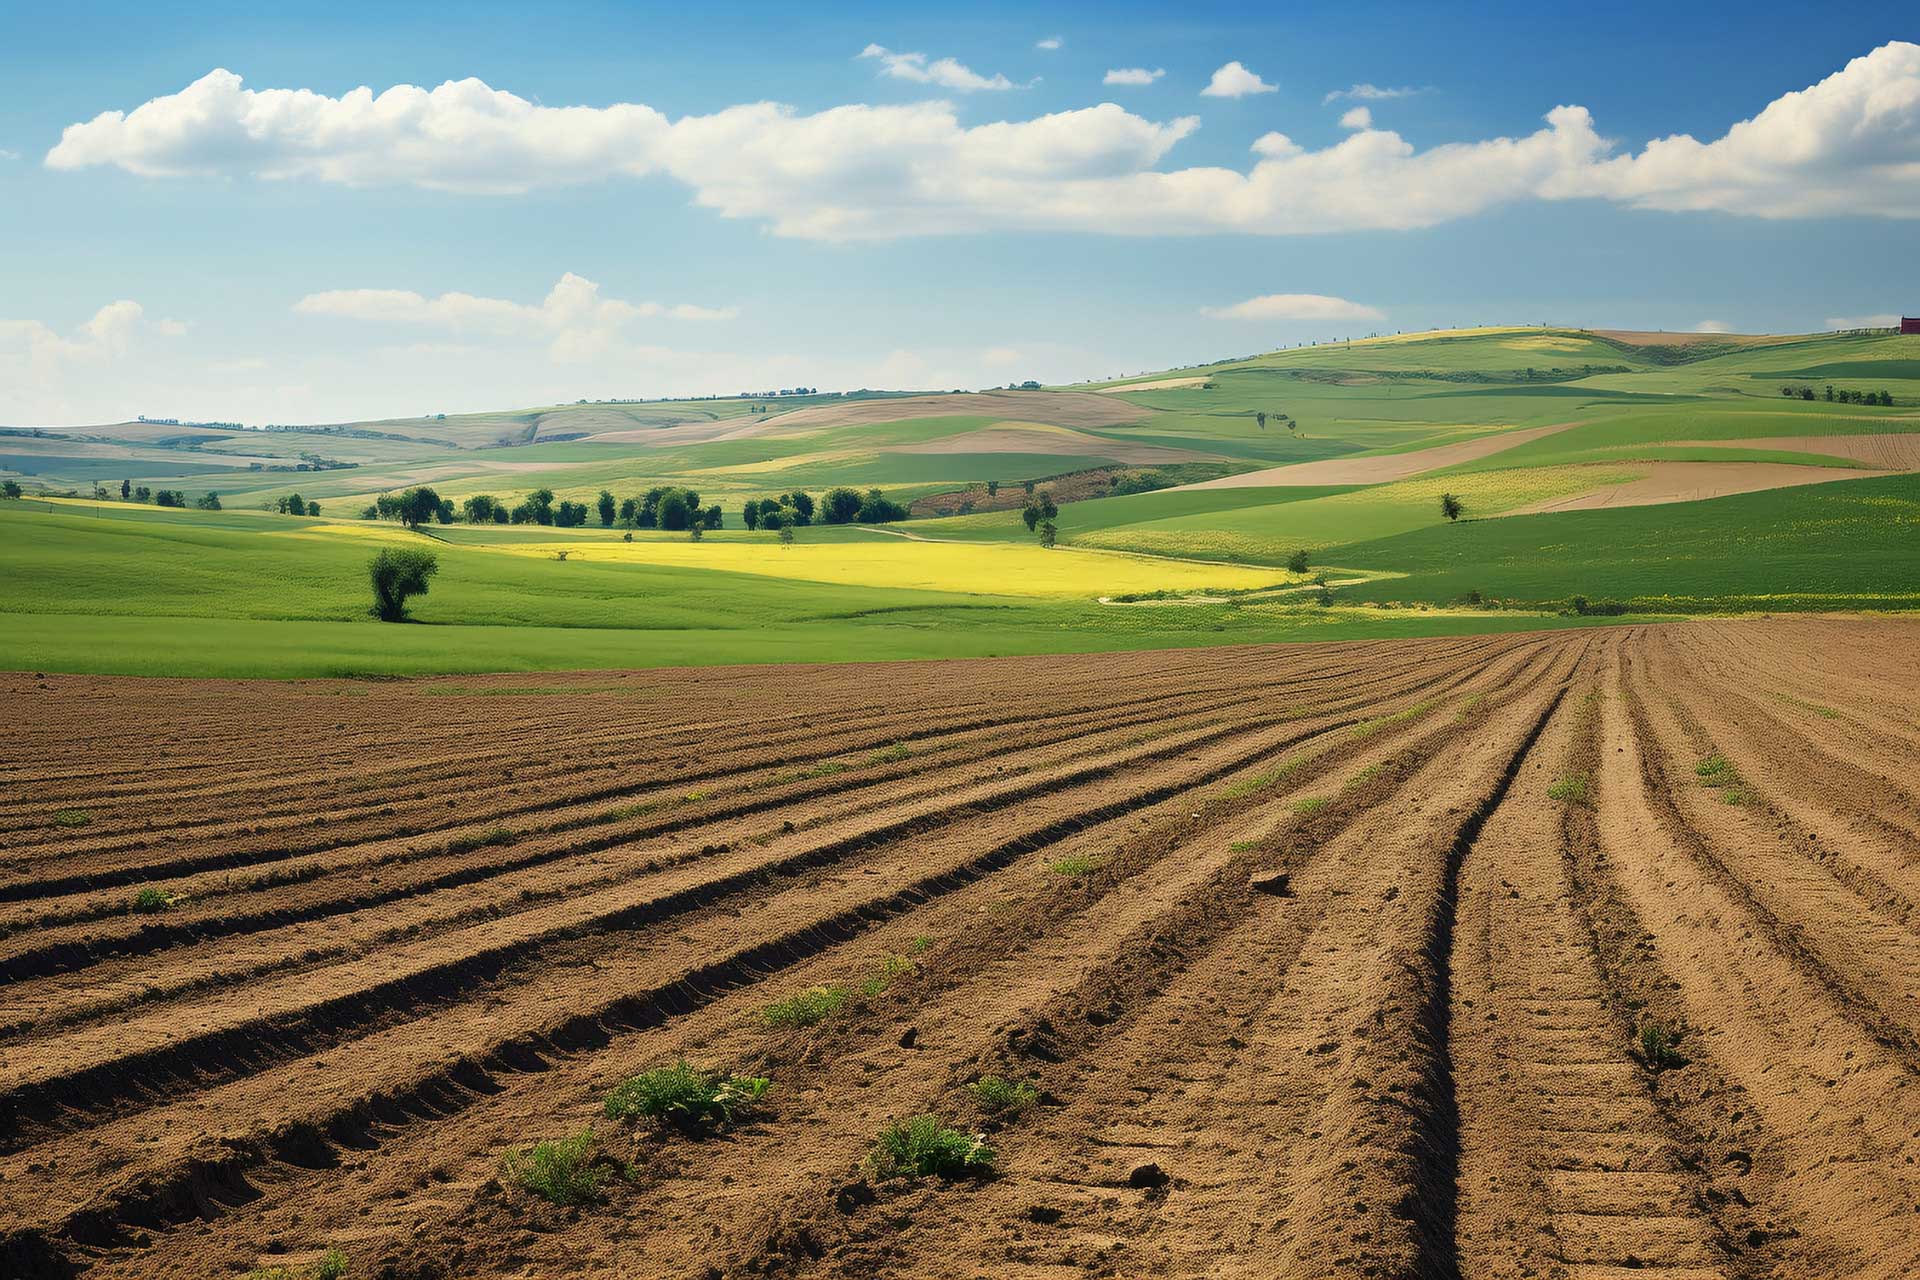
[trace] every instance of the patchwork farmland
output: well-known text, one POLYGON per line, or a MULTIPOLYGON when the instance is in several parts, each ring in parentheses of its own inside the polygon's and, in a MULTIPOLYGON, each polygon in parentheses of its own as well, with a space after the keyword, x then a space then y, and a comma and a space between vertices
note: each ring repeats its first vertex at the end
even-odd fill
POLYGON ((1920 1271, 1920 831, 1912 622, 1803 617, 1389 641, 984 660, 280 683, 10 674, 0 798, 0 1272, 21 1277, 316 1275, 340 1262, 356 1276, 1169 1275, 1900 1277, 1920 1271), (629 1118, 607 1096, 635 1075, 681 1061, 768 1086, 696 1124, 629 1118), (873 1152, 888 1124, 924 1114, 966 1136, 958 1177, 892 1178, 873 1152))

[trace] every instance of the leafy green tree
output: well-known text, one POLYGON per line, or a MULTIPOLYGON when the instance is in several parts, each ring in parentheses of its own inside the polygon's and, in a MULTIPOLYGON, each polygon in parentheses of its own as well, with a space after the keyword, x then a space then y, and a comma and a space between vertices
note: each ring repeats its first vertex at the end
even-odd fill
POLYGON ((990 480, 986 485, 989 498, 997 496, 999 488, 999 480, 990 480))
POLYGON ((199 510, 217 511, 223 509, 218 493, 210 491, 195 500, 195 505, 199 510))
POLYGON ((1289 571, 1297 574, 1306 572, 1310 564, 1309 553, 1304 549, 1298 549, 1288 558, 1287 567, 1289 571))
POLYGON ((828 490, 822 499, 819 510, 824 523, 831 525, 844 525, 852 522, 859 516, 862 505, 861 495, 850 487, 836 487, 828 490))
POLYGON ((1058 515, 1058 507, 1050 489, 1041 491, 1029 500, 1022 512, 1023 520, 1030 531, 1034 530, 1041 521, 1054 521, 1058 515))
POLYGON ((408 528, 413 529, 437 519, 441 505, 441 499, 435 490, 426 486, 416 486, 403 491, 397 501, 397 518, 408 528))
POLYGON ((1263 410, 1257 411, 1256 416, 1258 426, 1260 430, 1265 431, 1267 424, 1267 412, 1263 410))
POLYGON ((137 486, 134 490, 134 501, 141 503, 149 503, 152 497, 152 492, 149 486, 137 486))
POLYGON ((550 489, 542 488, 531 492, 526 501, 532 516, 532 522, 542 525, 552 525, 554 521, 553 507, 554 495, 550 489))
POLYGON ((719 529, 723 527, 724 516, 721 506, 717 503, 708 507, 705 513, 704 523, 707 529, 719 529))
POLYGON ((15 481, 11 479, 0 481, 0 496, 9 499, 19 499, 22 494, 21 486, 15 481))
POLYGON ((706 526, 703 519, 692 521, 688 527, 689 539, 697 543, 703 541, 706 526))
POLYGON ((758 513, 759 528, 771 531, 780 531, 790 527, 789 512, 777 506, 770 509, 762 506, 758 513))
POLYGON ((683 531, 687 529, 690 517, 688 505, 683 491, 676 489, 669 491, 660 498, 658 509, 658 528, 670 531, 683 531))
POLYGON ((1440 507, 1442 515, 1450 522, 1457 521, 1464 512, 1464 506, 1461 500, 1454 494, 1447 492, 1440 495, 1440 507))
POLYGON ((584 525, 588 516, 588 508, 584 503, 562 500, 554 510, 554 524, 559 527, 578 527, 584 525))
POLYGON ((600 522, 603 527, 611 527, 614 523, 617 513, 616 500, 610 491, 603 490, 598 494, 597 507, 600 522))
POLYGON ((123 478, 121 486, 121 498, 124 502, 129 499, 131 495, 131 481, 123 478))
POLYGON ((795 541, 794 526, 789 523, 782 523, 779 528, 779 540, 783 547, 791 547, 795 541))
POLYGON ((377 553, 369 563, 369 572, 374 598, 371 614, 383 622, 400 622, 406 618, 406 602, 411 596, 427 594, 429 580, 437 572, 437 557, 430 551, 414 548, 386 548, 377 553))
POLYGON ((742 516, 744 527, 751 531, 758 529, 761 521, 761 514, 760 505, 757 500, 749 499, 742 505, 742 516))
POLYGON ((321 515, 321 509, 320 504, 316 501, 308 501, 306 504, 306 514, 310 517, 317 517, 321 515))
POLYGON ((1049 519, 1040 522, 1038 530, 1039 541, 1042 548, 1051 549, 1055 547, 1057 539, 1057 527, 1054 521, 1049 519))
POLYGON ((799 526, 811 525, 815 509, 814 499, 803 491, 797 490, 782 496, 781 503, 782 507, 791 507, 795 515, 793 523, 799 526))
POLYGON ((872 488, 865 494, 857 513, 858 522, 869 524, 888 523, 908 519, 910 512, 906 506, 885 497, 879 488, 872 488))
POLYGON ((466 522, 474 524, 488 524, 495 522, 497 510, 504 510, 503 505, 491 494, 478 494, 465 499, 462 504, 462 509, 466 522))

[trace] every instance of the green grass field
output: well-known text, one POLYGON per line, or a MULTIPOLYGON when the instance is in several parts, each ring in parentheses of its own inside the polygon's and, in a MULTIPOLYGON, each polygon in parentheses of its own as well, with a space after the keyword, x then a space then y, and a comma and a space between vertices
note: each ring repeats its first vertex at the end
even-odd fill
MULTIPOLYGON (((587 404, 266 433, 147 424, 0 435, 0 469, 34 491, 130 482, 223 495, 226 511, 165 510, 115 502, 0 502, 1 668, 285 675, 962 656, 1504 629, 1577 623, 1557 614, 1572 596, 1630 602, 1638 612, 1920 607, 1920 479, 1910 472, 1814 485, 1837 467, 1865 467, 1837 437, 1893 437, 1920 430, 1920 339, 1868 334, 1762 339, 1502 329, 1376 339, 1289 350, 1172 373, 1192 384, 1098 396, 1080 388, 1013 395, 587 404), (901 502, 998 479, 1003 500, 1024 501, 1020 485, 1072 473, 1159 475, 1161 485, 1307 462, 1337 462, 1349 480, 1150 492, 1069 502, 1058 511, 1058 549, 1043 550, 1015 509, 911 521, 890 529, 808 527, 790 548, 737 527, 739 501, 796 488, 881 487, 901 502), (576 501, 681 483, 722 504, 729 524, 696 545, 677 533, 454 524, 418 534, 353 518, 371 496, 422 482, 455 500, 483 491, 511 499, 541 485, 576 501), (1707 500, 1516 516, 1507 513, 1706 463, 1793 465, 1797 485, 1707 500), (408 626, 368 620, 365 562, 380 545, 432 545, 441 570, 408 626), (1409 450, 1481 440, 1491 452, 1395 480, 1379 469, 1409 450), (322 521, 275 516, 259 508, 291 490, 326 503, 322 521), (1286 561, 1301 550, 1333 581, 1331 606, 1286 561), (1453 607, 1473 593, 1525 606, 1501 612, 1453 607), (1442 491, 1464 500, 1467 519, 1450 525, 1439 511, 1442 491), (1843 403, 1839 392, 1883 390, 1893 406, 1843 403), (1502 434, 1532 426, 1557 430, 1510 446, 1502 434)), ((1914 455, 1903 443, 1871 454, 1886 468, 1914 455)))

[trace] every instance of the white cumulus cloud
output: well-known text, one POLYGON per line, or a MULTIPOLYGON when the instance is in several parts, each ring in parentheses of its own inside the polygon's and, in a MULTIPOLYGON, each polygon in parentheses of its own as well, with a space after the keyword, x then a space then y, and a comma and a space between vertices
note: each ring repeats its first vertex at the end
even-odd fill
MULTIPOLYGON (((54 170, 109 166, 152 177, 250 177, 504 194, 619 178, 664 177, 688 187, 694 202, 725 217, 760 221, 782 236, 842 240, 1019 229, 1134 235, 1233 233, 1276 235, 1427 227, 1517 200, 1605 199, 1637 207, 1775 217, 1850 215, 1920 218, 1920 45, 1896 41, 1855 60, 1811 88, 1785 94, 1710 142, 1679 134, 1625 152, 1601 135, 1584 106, 1558 105, 1528 134, 1451 142, 1423 149, 1348 112, 1349 137, 1312 151, 1273 131, 1253 141, 1250 167, 1160 167, 1172 149, 1199 127, 1195 116, 1155 122, 1111 104, 963 127, 952 102, 841 106, 809 114, 765 101, 674 119, 643 103, 600 107, 543 107, 475 80, 328 96, 304 90, 246 88, 236 74, 216 70, 179 92, 68 127, 45 161, 54 170)), ((1259 78, 1233 62, 1214 76, 1244 91, 1259 78)), ((930 78, 936 63, 909 63, 930 78)))
POLYGON ((1267 83, 1236 59, 1223 65, 1214 72, 1208 85, 1201 91, 1203 97, 1238 98, 1250 95, 1277 92, 1277 86, 1267 83))
POLYGON ((1036 42, 1035 48, 1044 51, 1056 51, 1063 47, 1064 43, 1063 37, 1056 35, 1043 38, 1036 42))
POLYGON ((1387 100, 1413 96, 1423 91, 1412 87, 1382 87, 1363 82, 1352 85, 1349 89, 1331 91, 1324 96, 1323 105, 1343 99, 1366 101, 1387 100))
POLYGON ((1125 68, 1107 70, 1102 83, 1108 86, 1149 86, 1165 75, 1165 69, 1125 68))
POLYGON ((1824 318, 1825 329, 1834 330, 1893 328, 1898 326, 1902 317, 1892 312, 1866 315, 1831 317, 1824 318))
POLYGON ((1342 114, 1339 121, 1342 127, 1354 130, 1370 129, 1374 123, 1370 109, 1364 106, 1355 106, 1342 114))
POLYGON ((946 57, 930 61, 926 54, 915 52, 896 53, 876 44, 870 44, 857 56, 880 60, 883 75, 912 82, 930 84, 961 91, 1000 90, 1012 89, 1016 86, 1002 73, 989 77, 979 75, 952 57, 946 57))
POLYGON ((599 284, 568 271, 537 305, 452 291, 431 298, 413 291, 386 289, 350 289, 319 292, 304 296, 293 305, 297 313, 370 323, 426 327, 447 331, 546 340, 555 359, 578 359, 600 354, 619 341, 622 329, 636 319, 718 320, 734 318, 735 309, 625 301, 601 296, 599 284))
POLYGON ((1264 294, 1226 307, 1202 307, 1202 315, 1217 319, 1268 321, 1328 321, 1332 320, 1375 321, 1385 320, 1385 313, 1377 308, 1334 296, 1304 293, 1264 294))

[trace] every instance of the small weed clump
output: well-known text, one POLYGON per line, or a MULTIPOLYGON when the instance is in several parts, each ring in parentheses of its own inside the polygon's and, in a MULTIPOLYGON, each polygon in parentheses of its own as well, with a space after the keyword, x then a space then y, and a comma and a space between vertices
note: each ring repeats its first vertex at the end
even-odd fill
POLYGON ((763 1017, 767 1025, 778 1028, 800 1028, 814 1025, 836 1012, 847 1002, 848 994, 844 988, 833 986, 821 986, 812 988, 767 1006, 763 1011, 763 1017))
POLYGON ((461 854, 487 847, 506 845, 514 843, 520 838, 518 833, 506 827, 496 827, 488 831, 455 837, 446 843, 445 852, 451 854, 461 854))
POLYGON ((884 958, 875 974, 866 979, 862 986, 862 993, 870 998, 880 995, 898 978, 918 975, 919 964, 906 956, 895 955, 884 958))
POLYGON ((1053 872, 1071 878, 1076 878, 1087 874, 1099 868, 1103 864, 1103 859, 1090 855, 1071 855, 1049 864, 1053 872))
POLYGON ((1685 1065, 1687 1061, 1678 1051, 1680 1032, 1654 1020, 1645 1020, 1639 1026, 1636 1034, 1641 1059, 1648 1068, 1656 1072, 1685 1065))
POLYGON ((1752 793, 1734 765, 1719 752, 1715 752, 1696 765, 1696 774, 1704 786, 1719 789, 1723 800, 1727 805, 1740 806, 1748 804, 1753 798, 1752 793))
POLYGON ((342 1280, 348 1273, 349 1266, 347 1257, 340 1250, 329 1248, 312 1271, 312 1280, 342 1280))
POLYGON ((1566 773, 1548 786, 1547 793, 1550 799, 1573 805, 1585 806, 1590 803, 1591 779, 1585 772, 1566 773))
POLYGON ((1296 800, 1291 807, 1298 816, 1309 817, 1319 812, 1325 808, 1328 802, 1325 797, 1311 796, 1296 800))
POLYGON ((752 1109, 764 1096, 772 1083, 766 1077, 745 1077, 698 1069, 683 1060, 671 1066, 654 1069, 628 1079, 608 1094, 603 1109, 608 1119, 623 1120, 643 1117, 687 1127, 708 1123, 724 1127, 752 1109))
POLYGON ((86 811, 74 809, 64 809, 55 812, 52 816, 53 825, 66 828, 77 828, 89 825, 92 819, 90 814, 86 811))
POLYGON ((937 1116, 923 1115, 892 1123, 882 1130, 867 1162, 875 1177, 883 1181, 904 1177, 936 1177, 950 1179, 991 1174, 997 1156, 981 1137, 971 1136, 946 1126, 937 1116))
POLYGON ((131 912, 138 914, 155 914, 169 910, 175 905, 176 897, 152 885, 138 891, 131 905, 131 912))
POLYGON ((872 754, 866 762, 870 765, 875 765, 900 762, 910 758, 913 754, 912 749, 904 743, 898 743, 872 754))
POLYGON ((996 1075, 985 1075, 967 1087, 982 1111, 993 1116, 1016 1116, 1037 1104, 1040 1096, 1038 1089, 1030 1083, 1007 1080, 996 1075))
POLYGON ((242 1280, 343 1280, 349 1273, 349 1263, 344 1253, 337 1249, 329 1248, 323 1256, 309 1268, 300 1270, 284 1265, 274 1265, 255 1269, 246 1273, 242 1280))
POLYGON ((502 1156, 501 1171, 503 1179, 556 1205, 577 1205, 598 1201, 609 1170, 596 1160, 598 1140, 591 1127, 566 1138, 539 1142, 526 1149, 511 1149, 502 1156))

